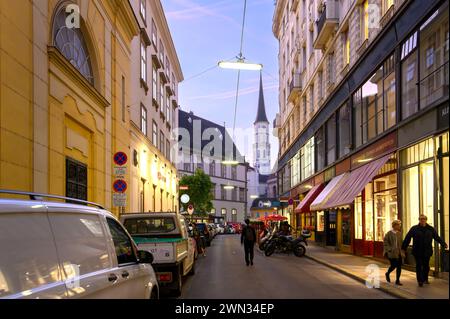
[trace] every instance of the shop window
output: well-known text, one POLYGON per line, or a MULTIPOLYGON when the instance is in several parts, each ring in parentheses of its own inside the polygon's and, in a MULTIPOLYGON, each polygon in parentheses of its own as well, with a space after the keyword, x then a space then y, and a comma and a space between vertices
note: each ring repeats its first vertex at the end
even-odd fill
POLYGON ((418 69, 417 49, 416 51, 417 43, 417 31, 402 45, 402 51, 401 56, 402 60, 401 64, 402 92, 402 119, 405 119, 412 115, 418 111, 418 90, 417 86, 418 78, 418 69))
POLYGON ((291 185, 293 186, 297 185, 300 181, 300 152, 293 157, 293 158, 290 163, 291 163, 291 185))
POLYGON ((384 66, 383 92, 384 104, 384 128, 388 129, 392 127, 396 124, 396 87, 395 64, 395 59, 393 55, 385 61, 384 66))
POLYGON ((333 116, 327 121, 326 128, 326 138, 327 136, 326 143, 327 165, 329 165, 335 162, 336 158, 336 116, 334 113, 333 116))
POLYGON ((374 179, 374 196, 375 212, 376 226, 375 241, 383 241, 385 235, 391 228, 392 221, 396 220, 398 218, 397 199, 397 173, 374 179))
POLYGON ((350 113, 350 108, 347 101, 340 109, 339 112, 338 128, 339 134, 338 133, 339 139, 339 144, 338 142, 339 150, 339 157, 342 157, 350 152, 351 148, 351 140, 350 136, 351 132, 350 113))
POLYGON ((325 230, 325 215, 323 211, 317 213, 317 226, 316 231, 319 232, 324 232, 325 230))
POLYGON ((342 244, 345 245, 351 245, 351 212, 348 210, 344 210, 346 211, 342 211, 342 244))
POLYGON ((354 210, 355 224, 355 239, 363 240, 363 230, 362 215, 363 211, 362 206, 362 194, 360 194, 355 200, 354 210))
POLYGON ((424 108, 436 101, 444 97, 448 97, 449 87, 449 25, 448 2, 446 2, 420 27, 420 33, 420 108, 424 108))
POLYGON ((366 185, 365 190, 365 228, 364 226, 365 234, 365 238, 363 238, 367 241, 373 241, 374 239, 374 228, 373 221, 374 223, 373 202, 373 197, 372 182, 366 185))
POLYGON ((433 138, 411 147, 401 152, 401 162, 402 166, 407 166, 402 169, 402 202, 405 230, 418 223, 418 218, 420 214, 424 214, 428 216, 428 223, 432 226, 434 217, 434 176, 435 172, 433 156, 434 156, 434 149, 433 138))
POLYGON ((324 129, 322 126, 316 133, 314 137, 315 143, 315 148, 316 168, 316 172, 319 172, 325 168, 325 144, 324 133, 324 129))

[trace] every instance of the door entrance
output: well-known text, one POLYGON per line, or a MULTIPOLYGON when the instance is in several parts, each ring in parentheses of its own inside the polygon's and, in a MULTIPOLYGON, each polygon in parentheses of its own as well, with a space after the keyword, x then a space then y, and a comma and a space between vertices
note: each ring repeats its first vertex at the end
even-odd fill
POLYGON ((326 212, 326 245, 329 246, 334 246, 336 245, 336 241, 337 233, 336 235, 337 227, 337 216, 336 211, 330 211, 326 212))

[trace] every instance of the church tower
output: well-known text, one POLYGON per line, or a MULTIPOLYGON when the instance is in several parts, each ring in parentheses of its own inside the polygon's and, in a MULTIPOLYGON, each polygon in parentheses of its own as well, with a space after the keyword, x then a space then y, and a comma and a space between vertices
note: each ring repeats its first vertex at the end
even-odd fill
POLYGON ((269 129, 270 122, 268 121, 266 113, 264 97, 262 77, 262 72, 260 78, 260 86, 258 106, 257 114, 256 119, 254 123, 254 134, 255 132, 253 150, 254 166, 258 173, 262 175, 268 175, 271 173, 270 152, 269 129))

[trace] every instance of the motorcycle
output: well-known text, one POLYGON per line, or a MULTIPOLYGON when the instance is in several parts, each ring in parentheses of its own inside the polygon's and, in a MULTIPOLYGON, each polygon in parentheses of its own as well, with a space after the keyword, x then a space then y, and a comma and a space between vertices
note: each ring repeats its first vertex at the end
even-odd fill
POLYGON ((271 240, 275 234, 276 233, 276 229, 275 229, 271 232, 267 232, 267 233, 260 241, 259 245, 259 249, 262 251, 264 251, 267 246, 267 245, 271 240))
POLYGON ((304 256, 306 252, 307 240, 311 235, 309 231, 303 231, 299 237, 295 239, 291 236, 277 235, 272 238, 267 244, 264 251, 266 256, 271 256, 274 252, 281 253, 285 253, 289 254, 293 252, 295 256, 300 257, 304 256))

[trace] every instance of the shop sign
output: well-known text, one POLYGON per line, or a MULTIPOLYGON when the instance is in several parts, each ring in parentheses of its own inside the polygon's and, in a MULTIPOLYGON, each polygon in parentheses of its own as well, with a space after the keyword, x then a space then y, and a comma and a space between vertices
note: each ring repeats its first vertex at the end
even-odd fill
POLYGON ((381 140, 367 147, 367 148, 353 156, 352 155, 351 163, 352 169, 361 166, 370 162, 387 153, 395 151, 397 147, 397 135, 395 131, 389 135, 381 140))
POLYGON ((438 129, 444 129, 449 127, 449 106, 448 104, 446 105, 442 105, 442 106, 438 108, 437 117, 438 115, 438 129))

